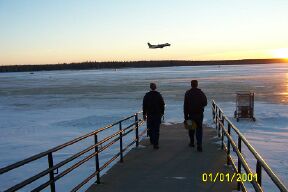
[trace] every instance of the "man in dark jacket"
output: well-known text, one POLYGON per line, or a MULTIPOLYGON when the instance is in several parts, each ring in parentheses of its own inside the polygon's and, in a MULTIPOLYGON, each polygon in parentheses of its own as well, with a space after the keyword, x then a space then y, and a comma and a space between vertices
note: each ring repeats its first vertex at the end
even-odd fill
POLYGON ((158 149, 159 147, 158 143, 159 139, 159 132, 161 121, 161 119, 164 114, 164 108, 165 104, 163 98, 160 93, 156 90, 156 84, 154 83, 150 83, 150 87, 151 91, 146 93, 143 99, 143 117, 145 121, 147 118, 147 122, 148 136, 149 134, 151 144, 153 144, 154 149, 158 149))
MULTIPOLYGON (((203 116, 204 108, 207 104, 207 99, 205 95, 198 87, 198 81, 196 80, 192 80, 191 83, 191 89, 186 91, 184 101, 184 114, 185 122, 188 120, 192 120, 197 124, 196 133, 197 147, 197 151, 202 152, 202 130, 203 116)), ((194 138, 195 130, 189 130, 190 143, 189 145, 190 147, 194 147, 194 138)))

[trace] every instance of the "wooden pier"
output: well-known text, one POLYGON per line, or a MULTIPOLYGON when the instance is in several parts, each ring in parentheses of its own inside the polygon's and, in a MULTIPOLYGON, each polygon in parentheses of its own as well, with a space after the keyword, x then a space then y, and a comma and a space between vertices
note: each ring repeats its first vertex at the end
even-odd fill
POLYGON ((124 162, 115 164, 106 174, 101 177, 101 183, 92 185, 87 191, 90 192, 106 192, 110 191, 117 192, 148 192, 158 192, 163 191, 168 192, 172 191, 183 192, 199 191, 204 192, 219 191, 223 192, 227 191, 231 192, 237 188, 237 184, 235 181, 231 182, 227 182, 227 180, 221 181, 217 178, 215 182, 210 180, 210 177, 205 183, 202 179, 203 174, 208 174, 212 173, 213 177, 218 173, 233 175, 233 169, 226 165, 226 154, 219 144, 221 140, 217 137, 217 133, 215 129, 207 127, 203 127, 203 152, 197 152, 196 147, 188 147, 189 139, 187 131, 184 129, 183 124, 174 124, 170 125, 161 125, 160 133, 159 150, 153 148, 148 139, 143 139, 138 147, 131 150, 124 158, 124 162))

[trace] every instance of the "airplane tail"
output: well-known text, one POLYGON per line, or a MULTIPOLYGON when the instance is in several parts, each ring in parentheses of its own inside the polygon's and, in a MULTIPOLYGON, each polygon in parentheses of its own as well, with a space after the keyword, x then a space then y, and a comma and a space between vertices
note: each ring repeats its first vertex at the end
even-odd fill
POLYGON ((149 48, 151 48, 151 45, 148 41, 147 45, 148 43, 149 48))

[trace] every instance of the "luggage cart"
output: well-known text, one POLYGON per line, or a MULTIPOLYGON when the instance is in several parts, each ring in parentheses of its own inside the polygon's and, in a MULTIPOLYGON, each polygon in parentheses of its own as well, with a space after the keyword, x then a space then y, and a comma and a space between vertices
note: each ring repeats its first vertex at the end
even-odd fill
POLYGON ((253 120, 253 121, 257 121, 256 120, 254 116, 254 92, 240 91, 241 92, 236 92, 236 109, 234 113, 234 118, 236 118, 238 123, 239 119, 240 118, 249 118, 253 120))

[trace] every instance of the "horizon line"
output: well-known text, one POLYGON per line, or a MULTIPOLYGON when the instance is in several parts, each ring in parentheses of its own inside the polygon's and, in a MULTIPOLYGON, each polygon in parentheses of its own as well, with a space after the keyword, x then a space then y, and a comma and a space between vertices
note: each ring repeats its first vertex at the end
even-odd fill
POLYGON ((251 58, 247 58, 243 59, 225 59, 207 60, 186 60, 176 59, 152 60, 127 60, 119 61, 115 60, 99 61, 84 61, 65 63, 67 62, 59 63, 53 63, 35 64, 7 64, 0 64, 0 67, 11 66, 32 66, 51 65, 68 65, 73 64, 92 63, 116 63, 135 62, 163 62, 167 61, 172 62, 170 61, 181 62, 219 62, 224 61, 222 62, 237 61, 250 61, 248 60, 257 61, 264 60, 268 61, 269 60, 274 60, 283 63, 288 63, 288 59, 286 58, 259 58, 255 59, 251 58))

